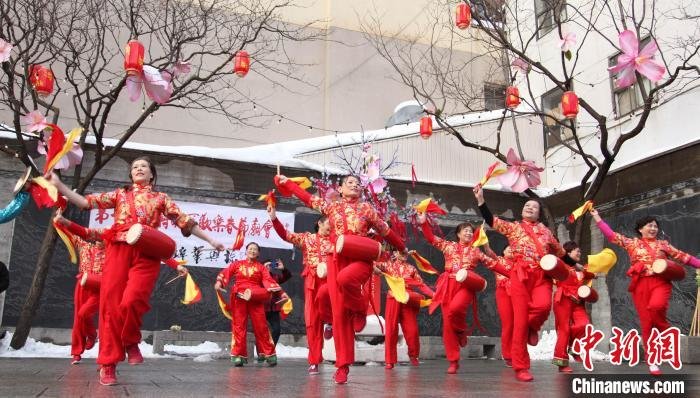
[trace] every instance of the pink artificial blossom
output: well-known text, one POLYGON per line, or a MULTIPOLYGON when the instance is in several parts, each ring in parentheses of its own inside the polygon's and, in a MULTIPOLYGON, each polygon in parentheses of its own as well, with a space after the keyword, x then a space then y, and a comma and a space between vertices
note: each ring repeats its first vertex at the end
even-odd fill
MULTIPOLYGON (((78 164, 80 164, 83 156, 83 151, 79 144, 73 143, 71 150, 64 156, 59 160, 53 168, 56 169, 68 169, 78 164)), ((46 156, 46 150, 47 144, 42 140, 37 140, 37 152, 42 155, 46 156)))
POLYGON ((172 80, 172 73, 165 71, 159 71, 155 68, 149 65, 144 65, 143 70, 140 74, 132 75, 127 77, 126 84, 127 91, 129 95, 129 99, 133 102, 140 99, 142 89, 146 91, 146 95, 155 102, 161 105, 168 102, 173 91, 172 80))
POLYGON ((177 61, 171 70, 173 77, 177 77, 181 75, 185 75, 190 73, 191 69, 191 64, 190 66, 189 62, 183 61, 177 61))
POLYGON ((623 53, 618 56, 616 65, 607 69, 617 75, 616 85, 619 89, 631 86, 636 80, 636 76, 635 72, 638 72, 646 77, 652 82, 656 82, 662 79, 666 71, 665 67, 658 61, 653 58, 658 49, 656 41, 652 39, 640 52, 639 49, 639 42, 634 32, 630 30, 626 30, 619 34, 619 42, 623 53))
POLYGON ((368 164, 366 171, 360 175, 361 183, 362 185, 371 189, 375 193, 381 193, 387 185, 386 180, 382 178, 380 174, 381 170, 381 159, 376 159, 368 164))
POLYGON ((23 125, 25 125, 28 132, 40 132, 48 127, 48 123, 46 119, 42 113, 37 110, 35 110, 20 118, 23 125))
POLYGON ((537 187, 541 182, 539 175, 539 173, 544 171, 544 169, 537 166, 533 161, 527 160, 523 161, 519 159, 514 150, 510 148, 507 155, 507 162, 508 166, 506 172, 498 177, 499 180, 502 185, 508 187, 514 192, 518 192, 519 193, 531 188, 537 187))
POLYGON ((576 33, 570 32, 565 34, 563 38, 559 39, 559 46, 562 52, 566 52, 570 51, 572 47, 576 46, 577 37, 576 33))
POLYGON ((526 61, 521 58, 518 57, 512 61, 511 66, 517 70, 525 74, 529 72, 531 68, 531 65, 526 61))
POLYGON ((8 61, 10 58, 13 47, 10 43, 7 42, 2 39, 0 39, 0 63, 8 61))

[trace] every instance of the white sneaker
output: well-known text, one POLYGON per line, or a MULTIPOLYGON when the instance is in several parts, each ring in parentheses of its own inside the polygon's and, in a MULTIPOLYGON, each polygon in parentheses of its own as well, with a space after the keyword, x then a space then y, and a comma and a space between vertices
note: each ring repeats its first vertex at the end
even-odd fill
POLYGON ((649 371, 651 375, 657 376, 662 375, 662 371, 660 370, 659 366, 655 365, 649 365, 649 371))

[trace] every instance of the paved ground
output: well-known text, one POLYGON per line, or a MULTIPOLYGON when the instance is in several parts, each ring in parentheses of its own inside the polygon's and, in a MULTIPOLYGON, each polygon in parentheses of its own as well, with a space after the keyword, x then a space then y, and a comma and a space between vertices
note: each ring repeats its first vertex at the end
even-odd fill
MULTIPOLYGON (((118 369, 119 386, 109 387, 98 385, 95 360, 85 360, 81 365, 71 366, 68 359, 0 359, 0 397, 166 397, 247 396, 254 397, 289 397, 302 396, 307 398, 332 396, 337 397, 503 397, 511 398, 526 397, 566 397, 570 390, 568 376, 555 373, 557 368, 544 361, 533 362, 533 373, 536 379, 534 383, 521 383, 514 380, 512 369, 503 368, 503 361, 489 360, 463 360, 458 375, 445 375, 446 364, 444 360, 423 361, 420 367, 399 366, 388 372, 381 365, 351 367, 350 384, 339 386, 332 383, 334 368, 331 364, 322 364, 320 376, 306 375, 306 363, 302 360, 282 360, 276 369, 258 365, 235 368, 228 361, 222 360, 201 363, 188 359, 147 359, 145 364, 138 366, 121 365, 118 369)), ((689 374, 695 383, 694 391, 686 391, 689 397, 700 397, 700 365, 686 365, 679 373, 689 374)), ((639 372, 642 368, 617 367, 596 362, 596 374, 626 373, 631 374, 639 372)))

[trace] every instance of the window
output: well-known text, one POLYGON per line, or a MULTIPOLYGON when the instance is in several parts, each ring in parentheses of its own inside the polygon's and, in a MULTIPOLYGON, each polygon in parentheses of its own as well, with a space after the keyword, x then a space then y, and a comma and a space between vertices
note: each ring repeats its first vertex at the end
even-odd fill
POLYGON ((483 91, 484 95, 484 110, 490 110, 503 109, 505 106, 505 92, 506 86, 502 84, 494 83, 490 83, 486 82, 488 83, 484 83, 484 87, 483 91))
MULTIPOLYGON (((642 96, 641 86, 642 84, 647 94, 653 87, 652 83, 646 77, 642 76, 641 82, 639 79, 631 86, 624 88, 617 88, 616 83, 616 75, 611 74, 610 82, 611 86, 614 112, 618 118, 622 117, 631 113, 637 109, 643 106, 644 100, 642 96)), ((609 66, 613 66, 617 64, 617 60, 619 53, 609 59, 609 66)), ((639 48, 643 48, 651 39, 648 37, 641 41, 639 48)))
POLYGON ((562 21, 566 18, 566 2, 563 0, 535 0, 536 26, 538 39, 542 37, 554 29, 557 25, 557 20, 562 21))
POLYGON ((560 141, 564 141, 573 138, 571 130, 562 126, 556 121, 562 121, 565 119, 562 113, 560 103, 563 92, 560 88, 555 88, 544 94, 541 98, 541 108, 545 116, 543 117, 544 121, 543 131, 546 150, 560 144, 560 141))

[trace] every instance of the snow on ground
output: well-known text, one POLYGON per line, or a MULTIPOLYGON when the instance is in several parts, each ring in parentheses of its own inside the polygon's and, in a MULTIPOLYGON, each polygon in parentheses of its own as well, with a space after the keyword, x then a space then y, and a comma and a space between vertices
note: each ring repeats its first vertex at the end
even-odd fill
MULTIPOLYGON (((70 358, 70 346, 41 342, 29 337, 24 347, 19 350, 15 350, 9 347, 13 332, 8 332, 4 339, 0 340, 0 357, 25 358, 31 357, 50 358, 70 358)), ((222 351, 216 342, 205 342, 195 346, 182 346, 170 344, 166 344, 164 348, 168 354, 163 355, 153 354, 153 345, 143 342, 138 345, 145 358, 171 358, 175 356, 183 356, 192 357, 197 362, 207 362, 215 359, 222 351)), ((528 346, 528 350, 532 360, 552 360, 554 348, 556 341, 556 332, 552 330, 542 332, 538 346, 528 346)), ((292 347, 278 344, 276 349, 278 358, 306 358, 309 350, 305 347, 292 347)), ((608 354, 595 350, 591 353, 593 361, 602 361, 607 360, 608 354)), ((82 358, 96 358, 98 346, 82 354, 82 358)), ((365 342, 359 342, 359 346, 370 346, 365 342)))
MULTIPOLYGON (((533 347, 528 345, 528 350, 531 360, 552 360, 557 337, 555 330, 541 332, 539 344, 533 347)), ((608 354, 602 352, 594 349, 591 353, 591 358, 595 361, 603 361, 608 359, 608 354)))
MULTIPOLYGON (((14 350, 9 346, 13 333, 8 331, 5 338, 0 341, 0 357, 13 358, 71 358, 70 346, 37 341, 32 338, 28 338, 24 347, 18 350, 14 350)), ((164 349, 168 354, 163 355, 153 354, 153 345, 143 342, 138 345, 144 358, 171 358, 174 356, 182 356, 193 357, 196 362, 206 362, 215 359, 222 351, 217 343, 208 341, 195 346, 182 346, 170 344, 165 344, 164 349)), ((306 358, 308 354, 308 349, 304 347, 291 347, 279 344, 277 346, 277 354, 279 358, 306 358)), ((98 351, 98 347, 96 346, 90 350, 82 354, 82 358, 96 358, 98 351)))

